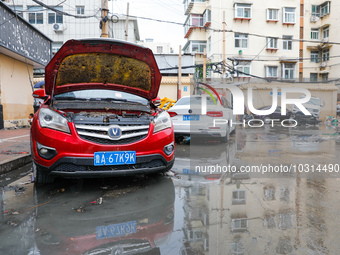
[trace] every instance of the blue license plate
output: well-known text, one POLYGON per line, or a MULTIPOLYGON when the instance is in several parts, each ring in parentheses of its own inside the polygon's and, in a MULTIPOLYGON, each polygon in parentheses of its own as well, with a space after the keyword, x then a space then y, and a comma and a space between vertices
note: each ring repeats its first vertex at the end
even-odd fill
POLYGON ((108 165, 116 165, 135 164, 136 162, 136 152, 134 151, 117 151, 115 152, 95 152, 94 155, 94 164, 95 166, 108 165))
POLYGON ((197 115, 183 115, 183 121, 199 121, 199 117, 201 116, 197 115))

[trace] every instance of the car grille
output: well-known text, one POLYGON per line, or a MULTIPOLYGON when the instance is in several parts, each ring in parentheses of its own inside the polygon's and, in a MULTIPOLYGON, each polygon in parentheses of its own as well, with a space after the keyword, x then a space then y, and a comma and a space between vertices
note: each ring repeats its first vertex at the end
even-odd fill
POLYGON ((75 165, 71 163, 63 163, 57 166, 54 170, 54 171, 67 172, 88 171, 112 171, 127 170, 151 168, 164 167, 165 163, 161 160, 159 159, 155 159, 148 162, 138 163, 130 165, 122 165, 100 166, 94 166, 88 165, 90 166, 80 165, 75 165))
POLYGON ((110 137, 108 132, 112 125, 106 125, 80 124, 75 124, 76 129, 78 134, 81 138, 95 143, 102 144, 107 144, 111 145, 120 144, 127 144, 135 142, 140 140, 146 137, 148 133, 149 129, 149 125, 144 125, 146 124, 140 125, 114 125, 114 127, 119 127, 121 131, 121 136, 118 138, 114 138, 110 137))

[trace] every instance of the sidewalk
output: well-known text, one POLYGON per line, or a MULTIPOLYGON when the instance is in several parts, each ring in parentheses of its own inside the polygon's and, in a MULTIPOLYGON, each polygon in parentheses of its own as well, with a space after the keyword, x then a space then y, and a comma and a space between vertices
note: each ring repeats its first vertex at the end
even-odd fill
POLYGON ((30 128, 21 128, 17 129, 10 129, 0 130, 0 174, 7 172, 31 162, 30 143, 30 128))

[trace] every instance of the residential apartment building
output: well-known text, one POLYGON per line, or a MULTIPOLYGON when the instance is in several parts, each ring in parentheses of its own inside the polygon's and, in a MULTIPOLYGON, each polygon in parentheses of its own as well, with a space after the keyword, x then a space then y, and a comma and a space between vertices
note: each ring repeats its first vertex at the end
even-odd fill
MULTIPOLYGON (((93 38, 101 37, 101 30, 100 26, 101 16, 101 1, 83 0, 69 0, 65 2, 57 0, 47 0, 42 2, 47 6, 53 8, 53 10, 37 4, 37 3, 31 0, 16 0, 14 6, 12 1, 6 0, 5 2, 11 9, 16 11, 21 16, 47 36, 52 39, 52 52, 55 53, 68 39, 93 38)), ((109 36, 116 39, 125 40, 125 34, 126 20, 125 16, 118 16, 110 14, 109 13, 107 21, 109 24, 109 36)), ((133 42, 137 42, 139 39, 139 32, 136 18, 130 17, 128 25, 128 41, 133 42)))
POLYGON ((160 42, 156 42, 151 38, 146 38, 146 39, 139 42, 140 45, 150 48, 153 52, 155 54, 169 54, 174 53, 174 50, 171 48, 170 43, 160 42))
MULTIPOLYGON (((337 45, 332 43, 338 41, 338 29, 336 18, 338 6, 331 1, 317 0, 294 1, 288 0, 273 1, 267 0, 250 1, 246 0, 223 1, 217 0, 184 0, 184 8, 187 18, 184 28, 185 38, 189 39, 183 49, 187 53, 194 53, 196 57, 196 63, 203 63, 204 48, 206 50, 207 62, 219 62, 223 60, 223 53, 225 49, 225 58, 236 59, 234 66, 239 73, 238 77, 248 77, 248 74, 275 79, 307 81, 322 81, 337 78, 337 45)), ((210 71, 209 77, 220 77, 220 75, 210 71)), ((228 59, 226 63, 233 64, 228 59)), ((227 69, 226 75, 230 75, 227 69)))
POLYGON ((227 150, 217 150, 218 145, 210 146, 202 144, 191 147, 191 162, 186 164, 184 159, 176 160, 173 170, 178 174, 174 182, 178 194, 183 202, 182 208, 176 207, 176 214, 184 215, 183 226, 176 229, 182 229, 184 236, 180 254, 223 254, 238 255, 261 254, 337 254, 340 246, 336 239, 339 234, 339 223, 333 219, 339 209, 339 196, 333 192, 337 189, 338 181, 323 173, 319 175, 284 173, 222 173, 217 171, 212 173, 196 172, 196 165, 203 169, 209 166, 218 165, 222 167, 230 164, 238 169, 242 166, 251 166, 265 164, 275 165, 279 161, 284 165, 306 162, 311 156, 322 164, 328 164, 331 157, 335 160, 331 153, 335 148, 335 142, 307 135, 299 130, 293 130, 287 138, 290 142, 284 143, 280 142, 280 150, 277 150, 279 140, 286 136, 281 133, 269 132, 259 137, 261 145, 252 142, 254 138, 254 133, 247 131, 237 133, 238 138, 228 144, 228 158, 225 154, 227 150), (331 208, 330 213, 323 213, 331 208))

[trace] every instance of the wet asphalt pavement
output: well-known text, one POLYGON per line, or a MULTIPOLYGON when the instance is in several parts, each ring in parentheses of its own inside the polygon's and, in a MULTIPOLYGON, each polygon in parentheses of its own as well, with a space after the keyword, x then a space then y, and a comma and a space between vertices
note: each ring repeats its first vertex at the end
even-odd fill
POLYGON ((172 170, 165 175, 137 176, 132 178, 69 180, 58 179, 53 185, 37 187, 30 181, 30 174, 25 167, 22 174, 0 183, 0 210, 1 214, 0 235, 0 254, 28 255, 79 254, 214 254, 328 254, 340 254, 340 223, 339 219, 340 203, 340 136, 334 127, 311 127, 288 128, 267 126, 263 128, 239 128, 227 144, 205 141, 196 142, 193 138, 190 144, 176 145, 176 161, 172 170))

